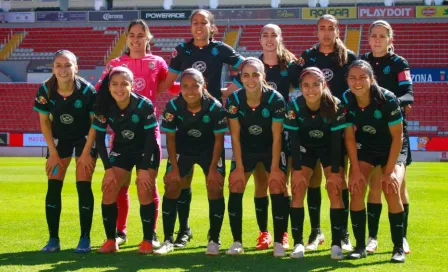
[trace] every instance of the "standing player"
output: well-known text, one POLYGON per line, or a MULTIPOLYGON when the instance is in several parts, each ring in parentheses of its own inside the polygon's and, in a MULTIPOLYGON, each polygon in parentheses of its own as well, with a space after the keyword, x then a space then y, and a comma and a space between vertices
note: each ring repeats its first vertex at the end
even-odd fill
POLYGON ((167 133, 167 148, 169 156, 169 160, 165 177, 165 192, 163 200, 162 209, 165 239, 161 247, 154 254, 164 255, 174 250, 174 241, 173 234, 177 214, 178 198, 181 192, 181 185, 184 181, 195 164, 199 164, 203 170, 205 176, 209 202, 209 217, 210 225, 209 238, 206 255, 219 255, 220 241, 219 237, 225 209, 223 190, 225 171, 223 162, 225 159, 223 146, 224 140, 224 134, 227 130, 226 114, 219 102, 209 94, 205 88, 205 81, 201 72, 193 68, 188 68, 180 75, 181 94, 170 101, 165 108, 161 129, 167 133))
MULTIPOLYGON (((173 52, 169 67, 169 71, 165 83, 165 88, 169 87, 177 78, 180 73, 188 68, 194 68, 200 71, 203 75, 207 85, 207 89, 211 95, 220 101, 222 96, 221 87, 221 76, 223 65, 228 64, 238 69, 243 59, 240 55, 235 52, 233 48, 226 44, 212 39, 217 30, 213 14, 209 11, 200 9, 193 12, 190 18, 191 24, 191 30, 193 37, 189 42, 183 43, 177 46, 173 52)), ((179 228, 179 232, 174 244, 177 247, 184 247, 192 237, 192 233, 188 223, 191 199, 191 182, 192 172, 190 176, 182 186, 182 190, 178 200, 179 228)))
MULTIPOLYGON (((98 89, 102 81, 112 68, 119 66, 124 66, 129 68, 134 74, 134 82, 133 91, 148 98, 152 101, 156 101, 157 95, 164 90, 165 86, 168 87, 164 83, 168 70, 166 62, 160 57, 151 54, 150 49, 150 43, 152 36, 146 23, 142 19, 137 19, 130 22, 126 29, 126 49, 124 55, 110 61, 107 65, 96 87, 98 89)), ((118 246, 127 242, 126 229, 130 203, 129 194, 129 186, 131 178, 131 172, 130 171, 127 180, 123 185, 120 190, 117 197, 118 214, 117 221, 117 240, 118 246)), ((159 193, 158 195, 157 185, 153 191, 154 196, 155 216, 153 246, 158 247, 160 243, 155 232, 157 221, 159 205, 159 193)), ((161 138, 159 128, 155 127, 159 148, 161 148, 161 138)))
POLYGON ((332 95, 326 84, 324 75, 318 68, 310 67, 304 70, 300 77, 300 86, 303 95, 293 99, 289 102, 284 127, 290 131, 293 166, 292 179, 291 183, 293 198, 290 212, 291 216, 291 224, 295 247, 290 258, 300 258, 304 256, 303 233, 304 210, 303 205, 307 187, 318 159, 322 163, 327 182, 326 187, 330 200, 330 215, 332 234, 331 259, 343 259, 341 244, 341 229, 343 225, 344 209, 348 209, 342 201, 342 189, 345 182, 343 178, 344 156, 342 152, 342 129, 346 127, 343 108, 338 99, 332 95))
MULTIPOLYGON (((352 51, 348 50, 339 36, 339 22, 334 16, 327 14, 320 17, 317 24, 317 30, 319 43, 302 53, 302 59, 300 60, 303 64, 304 68, 312 66, 318 67, 324 74, 331 93, 339 99, 342 99, 343 92, 347 90, 346 75, 348 66, 356 59, 356 55, 352 51)), ((324 243, 324 236, 320 229, 321 190, 322 174, 320 163, 318 163, 315 168, 308 189, 307 200, 312 230, 306 248, 308 250, 316 250, 319 244, 324 243)), ((344 250, 351 250, 351 246, 347 229, 348 219, 348 210, 346 210, 344 215, 343 236, 342 246, 344 250)), ((349 198, 348 189, 344 188, 342 192, 344 204, 348 208, 349 198)))
POLYGON ((116 204, 117 196, 122 185, 127 182, 131 172, 135 165, 138 172, 136 182, 140 206, 140 214, 142 221, 144 238, 139 247, 139 254, 150 254, 153 250, 152 240, 155 221, 154 217, 155 209, 153 201, 153 194, 160 157, 156 131, 157 121, 153 105, 150 100, 131 91, 134 81, 132 72, 126 67, 114 67, 104 79, 99 88, 97 107, 93 128, 97 130, 96 144, 105 169, 102 187, 103 194, 102 207, 103 222, 107 239, 98 252, 107 253, 118 251, 118 246, 116 240, 116 222, 118 214, 118 208, 116 204), (105 135, 108 124, 115 134, 112 150, 108 156, 105 144, 105 135))
POLYGON ((49 229, 50 239, 42 251, 47 252, 60 251, 59 230, 59 224, 62 205, 61 200, 61 193, 66 172, 72 158, 73 150, 75 150, 76 164, 76 185, 78 194, 81 231, 80 240, 75 252, 81 253, 90 252, 90 234, 94 204, 94 199, 91 187, 91 181, 96 162, 96 153, 93 147, 95 138, 95 131, 90 128, 92 122, 96 96, 96 91, 92 85, 76 75, 78 69, 76 56, 68 50, 58 50, 53 57, 53 74, 51 78, 41 85, 37 93, 34 105, 34 109, 39 112, 41 129, 48 147, 47 163, 45 168, 48 178, 48 188, 45 202, 47 223, 49 229))
MULTIPOLYGON (((283 43, 282 32, 279 26, 274 24, 267 24, 262 28, 260 36, 260 43, 264 52, 259 58, 264 64, 266 75, 266 80, 269 86, 281 94, 285 100, 289 100, 290 95, 299 91, 299 86, 298 81, 301 71, 301 67, 298 63, 298 60, 293 53, 286 49, 283 43)), ((272 240, 267 228, 268 208, 268 186, 265 174, 265 170, 262 167, 255 170, 254 175, 258 175, 258 181, 255 185, 255 196, 254 200, 256 212, 260 233, 256 249, 267 249, 272 240)), ((225 96, 227 96, 237 89, 243 88, 240 75, 234 79, 234 83, 228 87, 225 96)), ((284 130, 284 139, 283 144, 289 162, 290 152, 289 147, 288 132, 284 130)), ((285 195, 285 210, 288 211, 291 201, 288 190, 285 195)), ((287 230, 284 234, 283 244, 285 249, 289 248, 287 230)), ((285 230, 289 229, 287 220, 285 230)), ((288 181, 289 171, 290 167, 288 167, 287 181, 288 181)), ((289 214, 285 214, 287 219, 289 214)))
MULTIPOLYGON (((412 84, 408 62, 403 57, 396 55, 393 51, 393 47, 392 43, 393 37, 393 30, 389 23, 382 20, 374 22, 369 28, 369 44, 372 51, 362 56, 362 59, 370 63, 374 71, 375 77, 380 86, 389 90, 395 94, 402 110, 403 118, 408 113, 414 100, 413 93, 412 84)), ((374 183, 370 183, 367 207, 369 235, 367 246, 367 251, 371 253, 375 252, 378 246, 377 235, 382 207, 381 200, 381 186, 373 187, 374 183)), ((400 193, 404 208, 405 219, 404 224, 404 233, 403 248, 406 254, 410 253, 409 245, 406 238, 408 222, 409 208, 409 204, 408 193, 406 189, 406 183, 404 178, 400 193)), ((403 120, 403 128, 404 138, 403 147, 408 148, 408 154, 406 166, 410 165, 412 161, 406 120, 403 120)), ((381 175, 381 171, 378 167, 374 174, 381 175)))
MULTIPOLYGON (((263 62, 256 58, 247 58, 242 64, 241 78, 243 83, 243 88, 229 96, 226 105, 229 116, 229 123, 232 139, 233 158, 229 183, 230 193, 228 207, 229 218, 234 242, 227 252, 228 255, 236 255, 244 253, 242 242, 242 199, 246 184, 257 164, 262 163, 268 180, 269 189, 271 196, 274 227, 274 257, 286 256, 282 241, 285 230, 285 220, 284 193, 286 189, 286 182, 287 158, 282 150, 282 133, 283 129, 282 122, 284 118, 285 104, 283 97, 276 91, 270 88, 264 80, 265 75, 263 62)), ((255 183, 259 182, 256 175, 255 183)))
POLYGON ((348 125, 345 131, 345 142, 350 161, 349 189, 351 193, 351 199, 350 208, 353 231, 356 241, 356 249, 347 256, 352 259, 366 258, 366 246, 365 242, 366 222, 365 196, 367 184, 366 179, 374 170, 375 166, 381 166, 382 176, 372 177, 370 183, 380 183, 388 204, 390 226, 392 239, 394 245, 391 262, 405 262, 405 255, 403 250, 404 218, 404 210, 400 195, 400 189, 404 177, 407 152, 407 147, 403 147, 403 132, 401 108, 394 94, 389 91, 378 86, 375 80, 372 68, 366 61, 357 60, 349 68, 347 81, 351 90, 344 93, 343 97, 347 113, 346 117, 348 125))

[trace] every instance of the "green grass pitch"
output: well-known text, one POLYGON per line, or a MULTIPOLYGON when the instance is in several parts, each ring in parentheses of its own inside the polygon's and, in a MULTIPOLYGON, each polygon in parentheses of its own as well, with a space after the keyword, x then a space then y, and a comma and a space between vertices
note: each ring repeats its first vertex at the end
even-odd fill
MULTIPOLYGON (((133 271, 141 270, 156 271, 325 271, 443 271, 448 271, 448 241, 447 237, 448 223, 448 185, 447 181, 448 171, 447 163, 415 163, 408 169, 407 182, 411 200, 410 209, 410 226, 408 232, 408 239, 412 252, 407 258, 405 264, 389 264, 392 246, 387 215, 387 205, 383 206, 379 236, 379 250, 365 259, 357 261, 346 260, 336 261, 330 259, 330 240, 329 203, 324 188, 322 192, 323 198, 321 223, 327 241, 315 253, 307 253, 303 259, 293 260, 288 258, 276 259, 272 256, 272 249, 261 251, 254 250, 258 234, 253 201, 253 182, 249 182, 244 199, 243 237, 246 254, 239 256, 226 256, 224 252, 232 243, 229 222, 226 213, 221 235, 222 243, 222 254, 217 257, 205 256, 206 237, 208 228, 208 207, 203 173, 196 167, 193 185, 193 197, 190 220, 194 238, 185 249, 176 250, 167 256, 142 256, 135 253, 142 236, 135 185, 131 187, 131 207, 128 225, 128 244, 122 247, 118 253, 105 255, 94 252, 83 255, 73 253, 79 238, 79 221, 73 161, 66 178, 62 197, 63 205, 60 228, 60 233, 62 252, 47 254, 39 252, 49 238, 45 219, 44 202, 47 186, 43 158, 0 158, 0 266, 0 271, 133 271)), ((94 251, 104 241, 105 237, 101 216, 101 179, 104 171, 99 163, 93 181, 93 188, 95 196, 95 211, 91 238, 94 251)), ((158 225, 158 236, 163 240, 163 227, 160 215, 158 225)), ((309 218, 306 214, 304 236, 305 240, 309 232, 309 218)), ((163 196, 163 184, 159 177, 159 191, 163 196)), ((160 176, 164 174, 166 161, 164 160, 160 176)), ((269 218, 269 227, 272 231, 272 220, 269 218)))

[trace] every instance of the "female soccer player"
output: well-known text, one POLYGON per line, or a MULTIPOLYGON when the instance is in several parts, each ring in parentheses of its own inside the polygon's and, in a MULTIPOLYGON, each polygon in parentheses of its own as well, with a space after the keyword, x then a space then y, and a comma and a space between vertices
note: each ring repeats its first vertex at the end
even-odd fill
MULTIPOLYGON (((280 93, 287 102, 291 94, 296 94, 299 90, 298 80, 302 69, 295 55, 286 48, 283 43, 282 32, 279 26, 274 24, 267 24, 262 28, 260 36, 260 43, 264 53, 258 58, 263 62, 266 73, 266 80, 269 86, 280 93)), ((258 175, 258 181, 255 185, 255 196, 254 200, 256 212, 260 233, 256 249, 267 249, 272 240, 267 228, 268 208, 268 186, 265 174, 265 170, 262 167, 255 170, 254 175, 258 175)), ((227 88, 225 95, 227 96, 237 89, 243 88, 240 75, 234 79, 234 83, 227 88)), ((283 145, 285 145, 284 149, 288 158, 291 156, 289 148, 288 132, 284 130, 284 138, 283 145)), ((285 209, 289 209, 291 199, 288 191, 285 195, 285 209)), ((285 232, 283 242, 285 249, 289 248, 287 231, 285 232)), ((288 221, 287 220, 285 229, 287 230, 288 221)))
MULTIPOLYGON (((274 256, 279 257, 285 256, 285 250, 282 244, 283 235, 285 231, 285 217, 289 214, 285 211, 284 202, 284 193, 286 189, 286 178, 287 158, 282 150, 282 135, 283 129, 282 122, 284 118, 285 104, 283 97, 276 91, 270 88, 264 80, 265 74, 263 62, 256 58, 247 58, 242 64, 242 72, 241 77, 244 88, 231 94, 227 101, 226 106, 229 116, 229 126, 231 131, 233 156, 231 171, 229 182, 230 193, 228 207, 229 218, 234 242, 226 253, 230 255, 236 255, 244 253, 242 242, 242 199, 246 184, 257 164, 262 163, 265 169, 265 173, 268 177, 269 188, 271 196, 274 227, 274 256)), ((256 175, 254 182, 258 182, 256 175)))
MULTIPOLYGON (((347 90, 346 75, 348 66, 356 59, 356 55, 351 51, 347 49, 343 42, 339 37, 339 22, 334 16, 326 14, 320 17, 317 24, 317 32, 319 43, 302 53, 302 59, 299 61, 303 63, 304 68, 312 66, 318 67, 323 73, 331 93, 341 100, 343 92, 347 90)), ((308 189, 307 200, 312 230, 306 248, 308 250, 316 250, 319 244, 324 243, 324 236, 320 229, 321 186, 322 178, 322 174, 320 164, 316 164, 308 189)), ((352 250, 347 230, 348 214, 348 210, 345 211, 344 217, 342 246, 344 250, 352 250)), ((349 197, 347 189, 343 189, 342 194, 345 207, 348 207, 349 197)))
POLYGON ((392 240, 394 245, 391 262, 405 262, 405 255, 403 249, 403 238, 404 210, 400 195, 400 189, 404 177, 407 152, 407 148, 402 146, 403 138, 403 132, 401 108, 394 94, 378 86, 374 78, 373 68, 365 61, 359 60, 352 63, 349 68, 347 80, 350 90, 344 93, 343 98, 346 105, 346 116, 348 126, 345 130, 345 142, 351 165, 348 185, 351 195, 350 211, 353 230, 356 241, 356 247, 353 252, 349 253, 348 257, 352 259, 366 258, 365 230, 366 226, 365 194, 367 185, 365 180, 373 171, 376 166, 381 166, 382 175, 371 179, 370 183, 380 183, 388 204, 389 216, 392 240))
POLYGON ((223 162, 225 159, 223 146, 224 140, 224 134, 227 130, 226 113, 219 102, 209 94, 205 88, 205 80, 201 72, 193 68, 188 68, 180 75, 181 95, 174 98, 168 103, 164 111, 161 129, 167 133, 167 148, 169 156, 169 160, 165 177, 165 192, 162 206, 165 240, 161 247, 154 253, 162 255, 174 250, 174 241, 173 234, 177 214, 178 198, 181 192, 181 185, 184 181, 195 164, 199 164, 203 170, 206 177, 206 185, 209 202, 209 218, 210 222, 209 241, 206 252, 207 255, 219 255, 219 249, 220 245, 219 236, 223 220, 225 206, 223 192, 225 170, 223 162))
POLYGON ((95 105, 96 92, 93 86, 82 78, 76 75, 78 69, 76 56, 68 50, 58 50, 53 57, 53 76, 42 84, 37 93, 34 105, 34 109, 39 112, 41 129, 48 147, 47 163, 45 168, 48 178, 48 186, 45 204, 46 210, 46 217, 50 235, 50 239, 42 251, 47 252, 60 251, 59 230, 59 224, 62 205, 61 200, 61 193, 66 172, 72 158, 73 150, 75 150, 77 188, 79 200, 79 209, 81 229, 81 237, 75 252, 90 252, 90 234, 94 204, 94 199, 91 187, 91 181, 96 161, 96 153, 94 148, 95 132, 91 127, 95 105))
MULTIPOLYGON (((238 69, 243 59, 240 55, 235 52, 233 48, 222 42, 214 40, 213 37, 218 30, 215 24, 214 15, 209 11, 200 9, 193 12, 190 18, 191 26, 191 31, 193 38, 188 42, 179 44, 173 52, 169 67, 169 71, 165 83, 164 88, 168 88, 177 78, 180 73, 188 68, 194 68, 200 71, 203 75, 206 81, 207 89, 211 95, 220 101, 222 96, 221 87, 221 76, 223 65, 228 64, 238 69)), ((178 200, 179 228, 178 235, 174 244, 177 247, 184 247, 192 237, 192 233, 188 223, 191 199, 191 175, 182 186, 181 193, 178 200)))
MULTIPOLYGON (((393 29, 387 21, 380 20, 374 22, 369 28, 369 44, 372 51, 362 56, 362 59, 370 63, 374 71, 375 77, 380 86, 389 90, 395 94, 402 109, 403 118, 408 113, 414 100, 413 93, 412 84, 408 62, 403 57, 396 55, 393 51, 394 48, 392 44, 393 38, 393 29)), ((377 236, 380 217, 382 208, 381 199, 381 188, 380 184, 374 188, 372 182, 369 187, 369 191, 367 207, 368 219, 369 237, 366 249, 371 253, 375 252, 378 246, 377 236)), ((401 198, 403 203, 405 216, 403 248, 406 254, 410 253, 409 245, 406 238, 409 212, 409 201, 404 178, 401 188, 401 198)), ((407 130, 407 123, 404 119, 403 124, 404 141, 402 145, 408 149, 408 154, 406 166, 410 165, 412 161, 409 143, 409 136, 407 130)), ((381 171, 378 167, 374 175, 381 175, 381 171)))
POLYGON ((153 235, 155 206, 153 202, 153 194, 160 157, 156 131, 157 121, 153 105, 150 100, 132 91, 134 80, 132 72, 127 67, 114 67, 104 79, 99 89, 96 114, 93 127, 97 130, 96 144, 106 172, 103 179, 102 189, 103 193, 102 207, 103 222, 107 238, 106 242, 97 251, 107 253, 118 251, 118 246, 116 242, 116 224, 118 209, 116 204, 117 196, 122 185, 127 182, 134 165, 138 169, 136 182, 140 206, 140 214, 142 221, 144 238, 140 245, 139 251, 142 255, 152 253, 153 249, 152 241, 153 235), (105 133, 108 124, 115 134, 112 150, 108 156, 105 144, 105 133))
MULTIPOLYGON (((156 101, 158 94, 165 90, 165 86, 170 91, 174 91, 174 88, 168 88, 164 83, 168 70, 167 64, 161 57, 151 54, 150 49, 150 42, 153 37, 145 21, 140 19, 137 19, 130 22, 126 29, 126 49, 124 55, 110 61, 102 75, 100 80, 96 86, 98 90, 102 81, 108 74, 112 68, 120 66, 126 66, 134 73, 134 82, 133 91, 148 98, 152 101, 156 101)), ((130 203, 129 192, 128 194, 131 177, 130 171, 127 180, 123 185, 120 190, 117 197, 118 214, 117 223, 117 241, 118 245, 124 244, 127 240, 126 229, 130 203)), ((157 221, 159 205, 159 193, 158 195, 157 185, 153 191, 154 203, 156 209, 154 229, 153 246, 158 247, 160 243, 155 232, 157 221)), ((161 138, 159 128, 155 127, 159 148, 161 148, 161 138)))
POLYGON ((342 188, 346 188, 343 178, 344 156, 342 152, 342 129, 346 127, 345 120, 345 114, 339 100, 332 95, 326 84, 324 74, 317 67, 309 67, 304 70, 300 77, 300 88, 303 95, 293 99, 288 104, 288 110, 284 124, 285 129, 290 131, 293 165, 292 179, 291 183, 293 199, 290 212, 291 216, 291 224, 295 247, 290 258, 300 258, 304 256, 303 233, 304 209, 304 199, 313 170, 318 160, 322 163, 327 182, 326 187, 330 200, 330 216, 332 231, 331 259, 343 259, 341 244, 341 231, 345 209, 342 199, 342 188))

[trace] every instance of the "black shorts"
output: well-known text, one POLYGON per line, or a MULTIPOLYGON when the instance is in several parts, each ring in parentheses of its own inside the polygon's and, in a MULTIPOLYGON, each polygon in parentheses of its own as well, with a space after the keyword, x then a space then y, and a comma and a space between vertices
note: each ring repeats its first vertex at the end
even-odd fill
MULTIPOLYGON (((301 164, 309 168, 314 169, 318 160, 320 160, 321 163, 323 168, 325 168, 331 166, 332 157, 328 149, 323 149, 311 148, 303 146, 300 146, 301 164)), ((344 154, 342 151, 339 160, 339 166, 344 169, 344 154)))
MULTIPOLYGON (((54 144, 55 142, 56 149, 60 158, 65 158, 72 157, 74 151, 76 157, 80 157, 84 149, 86 142, 86 137, 83 137, 77 140, 54 139, 54 144)), ((92 157, 97 158, 97 151, 94 144, 93 149, 92 147, 91 153, 92 157)), ((47 147, 47 159, 49 156, 49 150, 47 147)))
MULTIPOLYGON (((111 150, 110 154, 109 155, 109 162, 112 167, 115 167, 124 169, 128 171, 132 171, 132 170, 135 165, 137 170, 144 169, 146 168, 142 166, 143 160, 143 153, 137 152, 139 153, 129 153, 121 152, 118 150, 111 150)), ((156 156, 160 156, 158 151, 153 155, 156 156)), ((152 168, 151 166, 152 162, 151 161, 150 166, 152 168)))
MULTIPOLYGON (((379 166, 384 167, 387 163, 389 155, 389 152, 378 152, 370 149, 359 148, 359 144, 357 144, 358 146, 358 153, 357 151, 358 159, 359 161, 363 161, 368 163, 375 167, 381 165, 379 166)), ((404 145, 403 146, 397 160, 396 165, 406 165, 408 152, 408 147, 404 145)))
MULTIPOLYGON (((269 173, 271 168, 272 160, 272 154, 268 153, 264 154, 245 154, 243 151, 242 158, 243 165, 245 173, 254 171, 258 163, 263 163, 265 170, 269 173)), ((279 166, 280 170, 287 174, 288 158, 283 150, 281 151, 280 156, 279 166)), ((231 168, 231 173, 236 167, 236 163, 232 155, 231 168)))
POLYGON ((403 140, 403 149, 405 148, 407 149, 406 166, 409 166, 412 162, 412 156, 411 152, 410 145, 409 135, 405 134, 405 136, 403 140))
MULTIPOLYGON (((177 154, 177 162, 178 164, 180 177, 190 176, 193 168, 194 164, 198 164, 202 169, 206 177, 208 174, 213 155, 212 153, 203 154, 198 156, 192 156, 177 154)), ((223 150, 219 162, 218 160, 217 169, 221 174, 224 178, 225 174, 225 150, 223 150)), ((166 173, 170 172, 172 165, 169 159, 167 163, 166 173)))

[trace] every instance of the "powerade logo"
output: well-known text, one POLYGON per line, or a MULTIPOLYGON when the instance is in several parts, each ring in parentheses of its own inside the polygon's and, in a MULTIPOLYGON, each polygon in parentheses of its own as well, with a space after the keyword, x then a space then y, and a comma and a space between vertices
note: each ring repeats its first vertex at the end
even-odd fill
POLYGON ((184 12, 174 13, 161 13, 155 12, 153 13, 146 13, 145 15, 145 19, 187 19, 186 15, 184 12))
POLYGON ((122 14, 115 14, 106 13, 103 15, 103 19, 106 21, 113 20, 124 20, 124 15, 122 14))
POLYGON ((437 11, 436 10, 435 8, 424 8, 421 12, 421 14, 428 17, 431 16, 435 15, 437 11))

